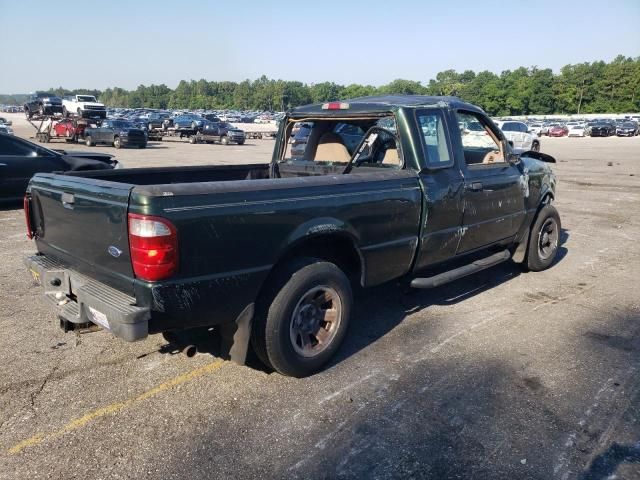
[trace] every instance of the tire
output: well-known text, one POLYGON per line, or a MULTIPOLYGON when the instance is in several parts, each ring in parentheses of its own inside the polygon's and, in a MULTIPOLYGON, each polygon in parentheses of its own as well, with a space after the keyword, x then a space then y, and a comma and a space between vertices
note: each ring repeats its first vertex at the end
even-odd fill
POLYGON ((532 141, 532 148, 531 146, 532 151, 539 152, 540 150, 540 143, 538 141, 534 141, 533 143, 532 141))
POLYGON ((145 144, 143 144, 139 145, 139 149, 145 149, 147 146, 146 142, 145 144))
POLYGON ((270 285, 273 285, 272 289, 262 294, 258 302, 251 338, 251 342, 255 352, 264 363, 284 375, 296 377, 305 377, 317 371, 332 358, 338 349, 346 333, 353 303, 353 296, 350 282, 346 276, 335 264, 312 258, 303 258, 289 263, 279 270, 270 285), (325 345, 316 335, 322 333, 325 338, 325 345))
POLYGON ((527 270, 534 271, 541 271, 550 267, 555 259, 559 247, 561 231, 561 223, 559 213, 553 205, 547 204, 539 212, 531 229, 525 266, 527 270))
POLYGON ((78 118, 83 118, 82 110, 79 108, 78 107, 77 112, 78 118))
POLYGON ((63 105, 63 117, 65 118, 69 118, 70 115, 67 109, 63 105))
POLYGON ((113 146, 117 149, 118 149, 122 148, 122 144, 119 136, 115 136, 113 142, 113 146))
POLYGON ((25 118, 28 120, 32 118, 32 115, 29 109, 25 109, 25 118))
POLYGON ((93 144, 91 136, 86 136, 85 141, 86 146, 90 146, 88 147, 94 146, 94 142, 93 144))
POLYGON ((190 144, 194 144, 198 143, 197 140, 196 136, 193 135, 189 137, 189 142, 190 144))
POLYGON ((242 141, 238 141, 237 144, 239 145, 243 145, 245 142, 243 139, 242 141))
POLYGON ((45 114, 45 110, 43 105, 40 105, 39 108, 39 112, 40 116, 44 116, 45 114))
POLYGON ((223 145, 229 145, 229 142, 230 144, 228 137, 226 135, 222 135, 220 139, 220 143, 223 145))

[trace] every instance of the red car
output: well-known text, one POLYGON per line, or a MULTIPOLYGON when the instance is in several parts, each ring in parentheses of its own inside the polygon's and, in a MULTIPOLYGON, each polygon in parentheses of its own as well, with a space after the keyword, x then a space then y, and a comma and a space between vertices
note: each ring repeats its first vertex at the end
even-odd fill
POLYGON ((548 134, 551 137, 560 137, 567 136, 569 130, 567 126, 563 125, 555 125, 551 127, 550 128, 548 134))
POLYGON ((78 138, 84 138, 84 130, 86 126, 84 123, 78 124, 72 119, 62 119, 56 123, 53 127, 54 132, 56 137, 65 137, 69 142, 78 140, 78 138))

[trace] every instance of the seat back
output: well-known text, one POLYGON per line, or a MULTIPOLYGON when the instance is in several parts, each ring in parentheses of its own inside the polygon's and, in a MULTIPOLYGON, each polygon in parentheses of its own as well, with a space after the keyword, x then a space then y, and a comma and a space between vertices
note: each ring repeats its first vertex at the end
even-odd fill
POLYGON ((314 160, 347 162, 350 160, 351 156, 348 151, 341 138, 338 134, 331 132, 326 132, 319 138, 314 160))

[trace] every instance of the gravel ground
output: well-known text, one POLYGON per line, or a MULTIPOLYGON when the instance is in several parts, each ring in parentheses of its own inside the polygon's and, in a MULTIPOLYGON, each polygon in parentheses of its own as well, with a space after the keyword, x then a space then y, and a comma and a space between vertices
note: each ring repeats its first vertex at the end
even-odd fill
MULTIPOLYGON (((61 332, 55 314, 21 264, 21 257, 34 249, 26 238, 22 211, 13 207, 0 210, 0 441, 0 478, 107 479, 128 478, 412 478, 571 479, 640 478, 640 297, 638 290, 640 219, 640 138, 542 138, 542 150, 555 156, 559 185, 556 204, 563 221, 562 247, 556 265, 542 273, 525 273, 508 263, 437 289, 407 294, 393 284, 360 293, 348 338, 330 367, 301 381, 266 372, 255 362, 244 368, 201 352, 191 359, 169 348, 161 335, 130 345, 101 332, 78 336, 61 332)), ((269 161, 273 141, 257 140, 243 146, 193 145, 177 142, 154 143, 146 150, 95 149, 114 153, 127 166, 269 161)), ((211 350, 210 333, 201 333, 192 339, 204 353, 211 350)), ((34 131, 16 118, 15 132, 26 137, 34 131)))

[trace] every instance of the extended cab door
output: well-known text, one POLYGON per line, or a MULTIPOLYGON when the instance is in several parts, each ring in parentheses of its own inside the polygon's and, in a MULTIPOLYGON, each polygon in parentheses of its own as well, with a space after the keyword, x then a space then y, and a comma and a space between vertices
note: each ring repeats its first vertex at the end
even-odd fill
POLYGON ((419 270, 433 264, 452 258, 457 250, 462 224, 462 209, 463 178, 454 158, 449 131, 450 121, 446 112, 439 108, 417 110, 415 114, 416 126, 419 131, 415 133, 421 142, 422 165, 426 166, 420 173, 420 181, 423 192, 423 211, 420 244, 415 269, 419 270))
POLYGON ((464 161, 463 169, 464 181, 464 203, 463 226, 464 233, 461 237, 457 254, 465 253, 491 245, 514 237, 518 231, 525 215, 524 199, 528 181, 523 175, 519 166, 506 161, 505 145, 498 130, 491 124, 485 116, 476 112, 458 111, 456 115, 459 123, 462 157, 464 161))

